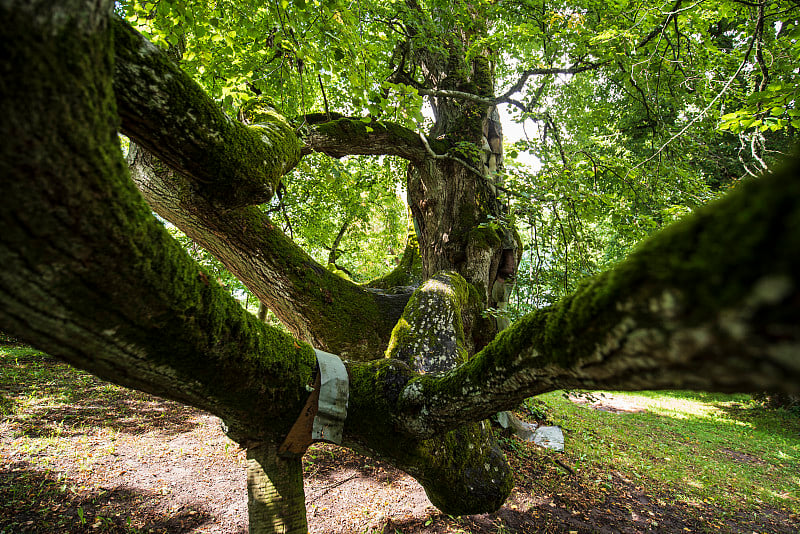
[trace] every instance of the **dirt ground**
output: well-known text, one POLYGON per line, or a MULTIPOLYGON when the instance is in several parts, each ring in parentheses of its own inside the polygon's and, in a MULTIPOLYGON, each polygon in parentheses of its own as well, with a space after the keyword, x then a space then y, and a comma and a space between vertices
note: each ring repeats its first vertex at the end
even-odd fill
MULTIPOLYGON (((4 417, 0 423, 0 533, 43 532, 245 533, 247 529, 244 453, 224 435, 216 418, 202 412, 135 392, 112 388, 91 377, 83 377, 87 390, 71 397, 68 402, 55 401, 4 417)), ((311 533, 384 533, 395 534, 588 532, 688 532, 783 533, 798 532, 798 519, 767 508, 740 516, 720 515, 714 508, 701 509, 671 500, 670 495, 646 492, 619 472, 610 473, 610 482, 600 489, 587 475, 571 468, 567 459, 545 452, 514 453, 529 445, 510 439, 504 441, 518 483, 504 506, 496 513, 453 518, 442 514, 430 505, 421 486, 410 477, 386 465, 332 445, 314 445, 305 456, 307 510, 311 533)), ((58 388, 48 392, 58 399, 58 388)), ((16 392, 3 391, 8 398, 16 392)))

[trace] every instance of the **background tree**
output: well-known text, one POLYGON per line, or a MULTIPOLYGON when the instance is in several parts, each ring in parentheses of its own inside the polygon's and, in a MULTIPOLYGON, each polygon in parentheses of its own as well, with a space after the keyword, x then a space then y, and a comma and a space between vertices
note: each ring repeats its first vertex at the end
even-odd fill
MULTIPOLYGON (((658 234, 626 259, 551 306, 538 308, 507 327, 483 311, 505 305, 523 249, 510 217, 508 194, 542 206, 541 216, 561 217, 554 200, 504 186, 502 136, 495 105, 507 101, 530 112, 543 102, 519 101, 516 92, 550 83, 554 95, 588 72, 606 79, 631 70, 642 47, 678 36, 667 33, 684 15, 679 2, 666 12, 639 4, 641 16, 615 27, 604 3, 542 9, 527 3, 391 3, 380 6, 294 3, 263 8, 242 3, 119 5, 146 24, 161 50, 111 12, 112 3, 3 1, 2 53, 8 60, 1 83, 3 120, 0 303, 0 326, 54 355, 112 381, 203 408, 223 418, 230 436, 247 449, 251 531, 306 531, 300 460, 278 456, 277 449, 305 404, 316 370, 314 346, 345 358, 351 391, 342 444, 391 462, 420 480, 436 507, 455 515, 499 508, 511 488, 511 473, 483 419, 532 395, 560 388, 683 388, 797 392, 800 363, 798 356, 799 250, 800 184, 786 172, 745 184, 709 209, 702 209, 658 234), (420 263, 409 246, 396 272, 363 287, 323 267, 290 240, 266 214, 284 176, 312 151, 338 158, 351 155, 395 156, 408 162, 406 185, 420 263), (267 326, 248 313, 175 242, 151 209, 209 252, 276 314, 292 334, 267 326), (429 132, 419 132, 421 95, 429 99, 434 116, 429 132), (633 36, 593 47, 597 26, 633 36), (136 144, 129 152, 130 176, 120 156, 117 126, 136 144), (494 84, 518 69, 520 76, 505 92, 494 84), (421 264, 422 283, 412 291, 415 265, 421 264), (175 64, 176 52, 202 85, 175 64), (245 91, 261 95, 242 104, 230 118, 245 91)), ((649 190, 659 198, 661 184, 674 178, 648 171, 677 138, 648 145, 632 129, 620 144, 619 169, 607 175, 610 191, 649 190)), ((691 106, 649 117, 683 134, 707 115, 743 72, 762 37, 768 7, 794 13, 794 4, 769 4, 731 56, 741 55, 740 65, 691 120, 691 106)), ((577 205, 583 179, 573 179, 583 130, 569 131, 547 115, 545 144, 555 148, 564 171, 545 173, 573 194, 564 205, 577 205)), ((354 179, 371 164, 348 161, 342 165, 354 179)), ((553 227, 561 232, 564 257, 571 241, 563 221, 553 227)), ((793 100, 785 100, 785 126, 790 133, 793 100)), ((366 216, 342 209, 343 222, 366 216)))

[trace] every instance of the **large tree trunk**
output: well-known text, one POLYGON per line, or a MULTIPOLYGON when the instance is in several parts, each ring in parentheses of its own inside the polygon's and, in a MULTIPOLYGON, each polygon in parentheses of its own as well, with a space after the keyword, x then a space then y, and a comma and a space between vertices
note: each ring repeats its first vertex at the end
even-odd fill
MULTIPOLYGON (((408 194, 423 263, 423 277, 428 278, 441 271, 455 271, 474 287, 481 297, 483 308, 502 308, 507 300, 508 290, 521 257, 515 229, 505 219, 505 209, 498 195, 497 182, 503 159, 502 132, 496 107, 490 103, 494 95, 493 71, 489 52, 478 53, 469 59, 466 51, 474 46, 473 39, 481 37, 482 21, 473 20, 471 29, 453 33, 447 37, 446 51, 421 49, 416 52, 417 60, 422 67, 427 83, 437 90, 475 94, 478 100, 464 101, 445 96, 432 99, 435 121, 430 136, 447 148, 446 154, 430 154, 424 162, 411 165, 408 180, 408 194)), ((481 348, 507 323, 485 320, 472 332, 466 332, 466 341, 470 354, 481 348)))

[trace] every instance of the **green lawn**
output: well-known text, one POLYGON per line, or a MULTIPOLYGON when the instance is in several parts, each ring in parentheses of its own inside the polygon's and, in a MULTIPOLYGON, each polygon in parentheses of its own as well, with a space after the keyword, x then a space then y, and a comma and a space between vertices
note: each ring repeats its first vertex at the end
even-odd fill
POLYGON ((795 514, 800 513, 800 416, 781 410, 767 410, 751 400, 749 395, 734 395, 681 391, 660 391, 656 392, 593 392, 600 405, 620 405, 633 412, 613 413, 575 404, 558 392, 539 397, 550 407, 554 423, 564 429, 567 450, 564 457, 578 469, 597 473, 601 483, 605 474, 617 471, 649 491, 673 496, 677 500, 700 506, 711 504, 723 511, 738 512, 766 505, 795 514))

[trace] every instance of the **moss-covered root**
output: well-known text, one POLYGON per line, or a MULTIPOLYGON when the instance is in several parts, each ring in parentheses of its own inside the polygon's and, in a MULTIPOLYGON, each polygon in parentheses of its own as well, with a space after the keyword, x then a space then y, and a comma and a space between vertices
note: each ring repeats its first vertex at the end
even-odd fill
POLYGON ((469 285, 456 273, 442 272, 425 282, 414 293, 406 306, 405 311, 393 330, 391 340, 387 350, 387 357, 397 359, 406 363, 419 373, 427 373, 447 371, 466 361, 468 357, 464 342, 464 334, 462 313, 465 308, 469 309, 469 285))
POLYGON ((247 453, 247 476, 249 532, 253 534, 306 534, 308 530, 303 482, 302 462, 300 458, 282 458, 277 455, 277 446, 271 443, 248 448, 247 453))

